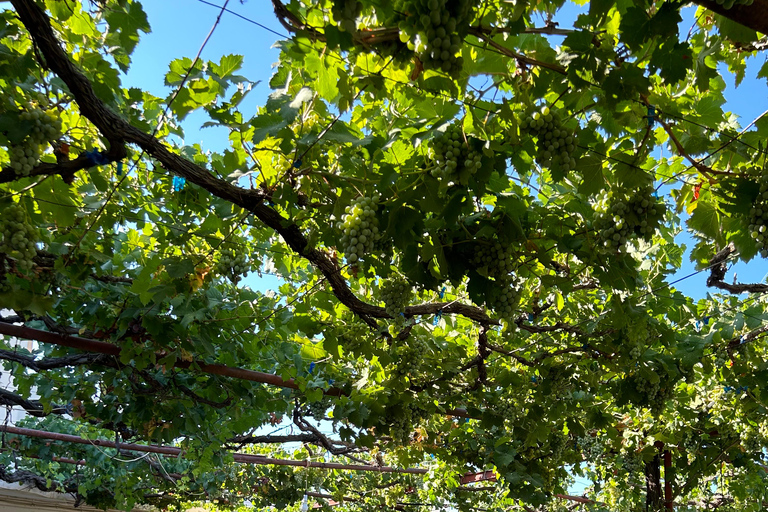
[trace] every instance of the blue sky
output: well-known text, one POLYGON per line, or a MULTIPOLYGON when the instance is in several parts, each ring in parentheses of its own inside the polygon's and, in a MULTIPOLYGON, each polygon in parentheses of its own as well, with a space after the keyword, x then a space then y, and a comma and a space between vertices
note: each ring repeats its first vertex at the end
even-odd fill
MULTIPOLYGON (((152 33, 144 35, 134 55, 132 68, 122 82, 126 86, 138 86, 164 98, 171 90, 163 85, 163 78, 172 59, 183 57, 194 57, 212 26, 220 9, 199 0, 163 0, 142 2, 152 25, 152 33)), ((279 51, 272 46, 279 38, 274 32, 285 34, 285 30, 274 16, 271 3, 264 0, 250 0, 243 2, 231 0, 227 8, 262 25, 262 27, 226 12, 203 52, 202 59, 217 60, 223 55, 232 53, 245 55, 244 67, 241 74, 254 81, 260 80, 242 107, 245 115, 254 113, 257 107, 265 102, 270 91, 267 83, 272 73, 272 65, 278 61, 279 51)), ((746 125, 768 108, 768 93, 765 80, 756 78, 757 71, 763 63, 762 57, 749 60, 745 81, 737 88, 727 69, 721 69, 727 83, 725 108, 740 115, 741 124, 746 125)), ((223 128, 197 129, 207 118, 201 111, 190 115, 184 124, 187 144, 200 142, 205 149, 222 150, 227 144, 227 131, 223 128)), ((765 280, 768 267, 761 258, 747 264, 739 263, 728 273, 727 280, 736 272, 740 282, 761 282, 765 280)), ((707 273, 703 272, 679 282, 676 286, 684 292, 697 298, 704 297, 708 290, 705 286, 707 273)), ((587 8, 574 8, 557 14, 561 27, 566 28, 579 12, 587 8)), ((680 31, 687 32, 694 22, 695 7, 685 7, 680 31)), ((277 283, 273 278, 259 283, 252 277, 245 282, 253 287, 274 288, 277 283)), ((682 267, 675 278, 682 278, 696 271, 686 256, 682 267)), ((688 245, 693 245, 690 237, 684 232, 677 240, 688 245)), ((215 0, 215 4, 222 5, 224 0, 215 0)))

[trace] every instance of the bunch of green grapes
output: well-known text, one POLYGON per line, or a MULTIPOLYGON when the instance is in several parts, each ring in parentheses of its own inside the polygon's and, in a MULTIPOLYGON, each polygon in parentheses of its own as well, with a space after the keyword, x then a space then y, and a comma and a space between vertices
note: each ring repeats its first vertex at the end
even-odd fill
POLYGON ((671 386, 667 385, 663 386, 660 378, 657 382, 651 382, 641 375, 637 374, 634 378, 634 383, 638 391, 643 395, 643 399, 639 405, 644 405, 654 412, 660 412, 664 407, 671 394, 671 386))
POLYGON ((356 20, 360 15, 362 13, 363 5, 359 0, 334 0, 332 7, 332 12, 334 20, 336 20, 341 29, 348 32, 354 32, 357 28, 356 20))
POLYGON ((390 434, 395 444, 402 446, 406 446, 410 444, 414 421, 413 409, 409 406, 404 406, 391 411, 387 416, 388 418, 390 434))
POLYGON ((390 316, 396 319, 400 318, 410 300, 412 288, 406 279, 396 274, 389 278, 382 281, 380 292, 380 298, 385 304, 385 310, 390 316))
POLYGON ((522 132, 527 132, 537 137, 537 151, 536 160, 541 166, 566 173, 575 168, 576 162, 573 156, 576 147, 575 133, 563 125, 559 113, 546 106, 540 108, 528 111, 519 124, 522 132))
POLYGON ((21 143, 9 147, 10 166, 18 175, 27 176, 39 162, 41 153, 41 146, 45 143, 58 139, 61 133, 62 122, 54 110, 45 111, 37 107, 28 107, 28 109, 21 112, 19 116, 20 120, 32 125, 31 133, 25 137, 21 143))
POLYGON ((326 412, 330 405, 329 401, 323 400, 318 401, 307 404, 307 410, 310 416, 314 418, 317 422, 326 419, 326 412))
POLYGON ((494 410, 498 416, 515 424, 520 409, 510 397, 502 397, 502 399, 494 404, 494 410))
POLYGON ((465 137, 460 124, 451 124, 443 134, 435 139, 431 153, 436 167, 430 172, 432 176, 449 182, 466 184, 469 178, 477 172, 482 166, 482 152, 475 147, 479 141, 472 137, 465 137))
POLYGON ((594 225, 597 232, 606 247, 622 251, 627 241, 634 236, 650 241, 656 229, 660 226, 666 211, 666 205, 653 195, 654 190, 652 186, 647 186, 632 190, 618 190, 614 192, 609 192, 606 197, 598 206, 599 210, 594 225))
POLYGON ((621 469, 627 474, 627 479, 631 485, 641 485, 639 484, 645 480, 645 464, 640 454, 633 452, 622 452, 621 469))
POLYGON ((425 341, 417 336, 413 336, 408 340, 408 344, 403 344, 393 345, 390 351, 390 355, 395 363, 393 374, 397 377, 408 377, 418 373, 422 366, 423 362, 423 356, 429 348, 425 341))
POLYGON ((36 255, 36 244, 38 237, 36 230, 30 224, 26 212, 20 205, 14 204, 5 208, 0 219, 0 234, 3 238, 0 242, 0 253, 15 259, 16 265, 19 269, 28 270, 32 268, 34 264, 33 259, 36 255))
POLYGON ((342 232, 340 244, 348 262, 352 264, 357 262, 373 251, 374 244, 379 238, 378 220, 375 215, 378 208, 379 195, 375 195, 371 197, 361 197, 357 199, 350 205, 346 207, 344 216, 337 226, 342 232))
POLYGON ((594 460, 602 456, 605 451, 605 447, 600 442, 598 438, 588 434, 577 438, 577 445, 581 451, 585 460, 594 460))
POLYGON ((407 43, 409 49, 417 54, 425 70, 439 70, 456 77, 463 67, 464 58, 460 55, 462 44, 473 18, 472 14, 473 6, 470 0, 394 0, 394 11, 406 14, 405 19, 399 22, 400 40, 407 43))
POLYGON ((749 224, 748 229, 752 238, 756 241, 757 249, 762 257, 768 258, 768 174, 764 174, 760 177, 759 186, 759 192, 748 215, 749 224))
POLYGON ((568 438, 562 432, 558 432, 553 435, 549 440, 549 447, 551 451, 551 455, 553 459, 557 460, 561 459, 568 445, 568 438))
POLYGON ((240 253, 236 253, 234 249, 230 247, 225 247, 220 253, 219 259, 216 265, 216 270, 218 274, 227 277, 233 284, 237 284, 242 277, 248 273, 249 267, 245 254, 240 253))
POLYGON ((369 327, 362 322, 356 319, 346 323, 344 326, 337 329, 337 335, 341 345, 346 351, 356 353, 366 342, 370 332, 369 327))
POLYGON ((636 341, 636 342, 632 343, 631 348, 629 352, 630 357, 634 360, 640 359, 645 351, 644 347, 643 347, 642 343, 636 341))
POLYGON ((510 244, 503 244, 497 239, 485 244, 478 244, 478 246, 474 262, 478 267, 487 269, 487 275, 499 279, 503 279, 515 270, 515 254, 514 247, 510 244))
POLYGON ((492 302, 488 305, 495 313, 498 318, 507 320, 509 324, 514 324, 514 320, 516 309, 520 299, 520 291, 511 280, 499 280, 500 292, 492 302))
POLYGON ((749 426, 740 433, 741 444, 747 454, 761 453, 766 444, 766 439, 762 436, 757 428, 749 426))
POLYGON ((751 6, 755 0, 715 0, 717 4, 721 6, 726 9, 731 9, 733 6, 738 5, 751 6))

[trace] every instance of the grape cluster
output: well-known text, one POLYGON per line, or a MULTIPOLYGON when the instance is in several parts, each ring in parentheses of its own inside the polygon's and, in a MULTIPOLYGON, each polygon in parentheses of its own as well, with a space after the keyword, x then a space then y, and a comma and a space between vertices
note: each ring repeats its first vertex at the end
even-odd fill
POLYGON ((479 141, 472 137, 466 137, 459 124, 451 124, 441 136, 435 139, 432 149, 432 156, 436 166, 431 172, 432 176, 448 182, 467 184, 469 177, 473 176, 482 166, 482 152, 475 147, 479 141))
POLYGON ((515 423, 517 419, 520 412, 520 409, 514 401, 508 397, 504 397, 504 399, 498 402, 494 406, 494 410, 496 411, 497 415, 506 420, 510 420, 510 422, 515 423))
POLYGON ((627 475, 630 482, 639 484, 640 482, 644 480, 645 464, 641 456, 636 453, 624 453, 621 467, 627 475))
POLYGON ((407 17, 398 24, 401 40, 407 43, 409 49, 416 52, 425 70, 440 70, 456 77, 463 67, 464 59, 460 55, 463 38, 467 35, 471 19, 472 3, 468 0, 395 0, 394 7, 395 12, 407 13, 407 17))
POLYGON ((644 348, 641 343, 636 342, 634 343, 633 343, 629 353, 630 357, 634 360, 639 360, 645 351, 644 348))
POLYGON ((375 215, 378 208, 379 195, 375 195, 371 197, 361 197, 345 208, 345 214, 337 226, 343 233, 340 240, 346 258, 349 263, 355 263, 363 258, 368 253, 372 252, 375 243, 379 238, 378 220, 375 215))
POLYGON ((317 421, 321 421, 325 419, 325 414, 330 405, 326 400, 319 400, 321 401, 312 402, 307 405, 307 410, 310 416, 314 418, 317 421))
POLYGON ((488 305, 496 314, 499 318, 507 320, 511 326, 514 322, 515 311, 520 298, 520 291, 511 280, 499 280, 500 291, 499 295, 488 305))
POLYGON ((396 319, 403 318, 401 314, 404 310, 410 299, 411 293, 411 287, 407 280, 399 275, 395 275, 383 281, 380 290, 380 298, 385 304, 385 309, 388 315, 396 319))
POLYGON ((356 20, 360 15, 362 13, 363 5, 359 0, 335 0, 332 7, 332 11, 333 17, 337 22, 341 29, 348 32, 354 32, 357 28, 356 20))
POLYGON ((634 381, 637 389, 644 397, 643 404, 648 406, 651 411, 658 412, 662 410, 670 396, 669 390, 669 386, 662 388, 661 382, 651 382, 641 375, 636 375, 634 381))
POLYGON ((549 441, 549 447, 551 451, 551 456, 556 460, 561 459, 563 455, 568 444, 568 438, 564 434, 560 433, 556 433, 549 441))
POLYGON ((750 426, 741 432, 740 436, 741 438, 741 444, 745 451, 749 454, 759 453, 763 451, 763 449, 766 444, 766 440, 756 428, 750 426))
POLYGON ((605 247, 622 251, 627 241, 633 236, 637 236, 646 240, 650 240, 657 227, 660 225, 666 211, 666 206, 657 198, 652 197, 654 189, 651 185, 633 190, 621 190, 608 193, 607 198, 598 206, 603 209, 597 215, 594 225, 605 247))
POLYGON ((682 438, 678 446, 683 448, 681 449, 688 454, 688 459, 691 460, 696 457, 695 455, 699 448, 699 439, 697 435, 691 430, 686 430, 683 434, 682 438))
POLYGON ((605 449, 603 445, 599 442, 598 438, 588 434, 577 438, 577 444, 585 460, 594 460, 600 457, 604 453, 605 449))
POLYGON ((574 131, 564 126, 558 112, 544 105, 541 109, 530 110, 520 122, 521 131, 529 133, 537 137, 537 151, 536 160, 541 166, 566 173, 576 168, 576 161, 573 156, 576 142, 574 131))
POLYGON ((487 269, 488 276, 503 279, 515 270, 515 251, 512 245, 503 244, 497 239, 485 244, 478 244, 478 248, 475 256, 474 263, 479 267, 487 269))
POLYGON ((408 344, 394 345, 389 353, 395 363, 395 367, 393 373, 397 378, 411 376, 419 371, 422 367, 424 354, 430 349, 425 340, 417 336, 413 336, 408 340, 408 344))
POLYGON ((369 329, 362 321, 353 321, 346 323, 343 327, 338 330, 338 337, 345 351, 352 352, 358 352, 361 347, 365 344, 369 333, 369 329))
POLYGON ((249 267, 245 254, 237 253, 231 248, 224 248, 221 252, 216 267, 217 274, 227 277, 232 283, 237 284, 242 276, 247 274, 249 267))
POLYGON ((25 211, 18 203, 4 208, 2 217, 0 217, 0 235, 2 235, 2 240, 0 243, 0 252, 15 259, 17 267, 24 270, 29 270, 34 266, 33 259, 36 255, 36 243, 38 239, 37 233, 29 222, 25 211))
POLYGON ((764 174, 760 178, 758 195, 748 215, 749 224, 748 228, 750 235, 755 241, 759 252, 762 257, 768 258, 768 174, 764 174))
POLYGON ((20 143, 9 147, 10 166, 19 176, 27 176, 39 162, 41 153, 41 146, 46 142, 55 140, 61 135, 61 121, 53 110, 45 111, 37 107, 31 107, 19 114, 19 119, 32 124, 32 132, 20 143))
POLYGON ((721 6, 726 9, 731 9, 735 5, 740 5, 751 6, 755 0, 715 0, 717 4, 721 6))
POLYGON ((410 444, 414 421, 413 409, 409 406, 405 406, 394 411, 391 411, 388 415, 390 434, 395 444, 402 446, 406 446, 410 444))

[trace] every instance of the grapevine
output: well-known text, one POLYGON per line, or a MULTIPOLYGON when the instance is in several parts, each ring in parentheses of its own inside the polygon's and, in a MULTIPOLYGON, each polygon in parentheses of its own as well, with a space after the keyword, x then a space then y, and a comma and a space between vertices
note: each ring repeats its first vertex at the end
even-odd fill
POLYGON ((432 176, 450 183, 460 183, 465 186, 470 178, 482 167, 482 152, 475 147, 479 141, 472 137, 466 137, 460 125, 453 124, 439 137, 435 140, 432 150, 432 156, 436 166, 431 172, 432 176))
POLYGON ((355 263, 362 259, 367 254, 373 251, 374 244, 379 238, 378 219, 376 218, 379 196, 375 195, 371 197, 361 197, 345 208, 345 214, 337 226, 343 233, 340 240, 346 258, 349 263, 355 263))
POLYGON ((660 225, 666 211, 666 206, 659 200, 653 197, 653 186, 647 186, 633 190, 620 190, 609 192, 607 198, 599 206, 602 210, 597 216, 594 226, 606 247, 621 251, 629 239, 634 236, 647 240, 651 240, 653 234, 660 225))
POLYGON ((573 155, 575 148, 575 135, 573 131, 563 125, 559 113, 545 106, 538 110, 530 110, 520 122, 521 131, 530 133, 537 138, 537 151, 536 160, 541 166, 546 167, 566 173, 576 168, 576 161, 573 155))
POLYGON ((758 195, 748 215, 749 224, 748 228, 750 235, 756 242, 757 249, 762 257, 768 258, 768 175, 763 175, 760 179, 758 195))
POLYGON ((405 306, 409 303, 411 292, 411 287, 407 280, 396 274, 395 276, 383 281, 381 286, 380 297, 385 304, 385 309, 387 313, 395 319, 402 318, 401 314, 404 312, 405 306))
POLYGON ((416 52, 425 70, 440 70, 456 77, 463 67, 464 59, 460 55, 463 39, 467 35, 472 18, 471 14, 472 6, 469 0, 395 0, 394 11, 408 14, 406 18, 399 23, 400 39, 408 44, 408 48, 416 52))
POLYGON ((8 256, 16 259, 16 266, 21 269, 28 270, 34 266, 33 259, 36 255, 36 243, 38 239, 36 231, 30 224, 25 211, 20 205, 15 204, 5 208, 0 223, 0 233, 2 236, 2 242, 0 242, 0 252, 4 253, 8 256))
POLYGON ((216 267, 217 274, 227 277, 232 283, 237 284, 242 276, 247 274, 248 268, 248 263, 245 254, 237 253, 231 248, 224 248, 221 252, 216 267))

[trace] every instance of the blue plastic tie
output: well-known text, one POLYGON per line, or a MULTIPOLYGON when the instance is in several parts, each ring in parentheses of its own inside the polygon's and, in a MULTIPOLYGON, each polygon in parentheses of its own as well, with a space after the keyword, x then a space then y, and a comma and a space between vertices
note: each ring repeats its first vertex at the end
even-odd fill
POLYGON ((731 392, 734 388, 730 386, 724 386, 724 392, 727 393, 731 392))
POLYGON ((334 379, 328 379, 328 383, 329 385, 333 385, 334 381, 334 379))
POLYGON ((293 168, 297 169, 301 166, 302 162, 302 160, 300 159, 296 161, 295 161, 292 166, 293 168))
POLYGON ((96 150, 90 150, 92 151, 87 151, 83 154, 91 165, 92 167, 95 166, 105 165, 110 163, 109 159, 96 150))
POLYGON ((649 127, 653 127, 655 123, 656 117, 656 111, 655 107, 651 106, 648 106, 647 115, 647 119, 648 125, 649 127))
POLYGON ((310 363, 309 368, 309 374, 313 374, 314 369, 315 369, 316 364, 314 361, 310 363))
POLYGON ((174 191, 180 191, 184 189, 186 182, 186 178, 175 176, 174 175, 173 180, 172 187, 174 191))
POLYGON ((436 326, 438 325, 442 316, 442 310, 440 310, 435 316, 433 320, 433 325, 436 326))
POLYGON ((531 382, 533 383, 537 383, 538 381, 537 377, 535 376, 531 376, 531 382))
POLYGON ((533 322, 535 318, 533 314, 534 313, 528 313, 527 317, 529 322, 533 322))
POLYGON ((445 285, 441 290, 439 294, 439 297, 442 299, 444 296, 446 289, 445 285))
POLYGON ((116 172, 117 176, 122 176, 123 168, 123 163, 122 161, 118 161, 117 163, 117 167, 116 172))
POLYGON ((740 344, 745 344, 747 342, 746 337, 746 335, 742 335, 740 339, 740 344))
POLYGON ((704 325, 708 325, 711 317, 709 316, 705 316, 703 320, 704 325))
POLYGON ((698 319, 695 323, 695 327, 698 333, 699 330, 700 331, 701 322, 698 319))

